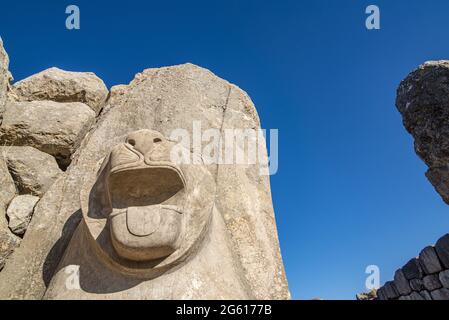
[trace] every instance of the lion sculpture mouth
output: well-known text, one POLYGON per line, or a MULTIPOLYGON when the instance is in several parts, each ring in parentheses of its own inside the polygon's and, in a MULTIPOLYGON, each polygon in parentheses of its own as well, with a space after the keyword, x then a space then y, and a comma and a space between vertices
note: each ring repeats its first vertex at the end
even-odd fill
MULTIPOLYGON (((205 237, 210 224, 215 204, 215 196, 216 184, 206 165, 178 164, 171 160, 171 152, 179 151, 178 144, 165 138, 161 133, 153 130, 143 129, 127 134, 120 143, 114 145, 106 156, 102 158, 86 177, 80 193, 82 212, 88 237, 99 257, 106 259, 115 270, 134 276, 153 278, 185 262, 196 253, 205 237)), ((187 149, 181 149, 182 152, 191 152, 187 149)))
POLYGON ((146 135, 128 138, 127 143, 118 145, 111 153, 109 161, 111 166, 108 182, 108 187, 112 211, 109 216, 110 232, 112 243, 115 250, 122 258, 135 261, 148 261, 166 257, 175 251, 178 246, 178 241, 183 230, 183 212, 182 208, 185 184, 185 179, 180 168, 170 162, 167 143, 162 137, 150 138, 146 135))

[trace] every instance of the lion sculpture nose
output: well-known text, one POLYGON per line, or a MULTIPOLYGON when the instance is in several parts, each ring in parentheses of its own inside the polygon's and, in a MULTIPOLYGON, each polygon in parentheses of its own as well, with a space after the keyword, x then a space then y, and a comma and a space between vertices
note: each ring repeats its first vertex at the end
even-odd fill
POLYGON ((138 151, 143 155, 145 155, 152 150, 155 144, 163 141, 164 137, 159 133, 155 131, 145 129, 135 132, 131 133, 126 139, 126 143, 130 144, 134 149, 138 151))

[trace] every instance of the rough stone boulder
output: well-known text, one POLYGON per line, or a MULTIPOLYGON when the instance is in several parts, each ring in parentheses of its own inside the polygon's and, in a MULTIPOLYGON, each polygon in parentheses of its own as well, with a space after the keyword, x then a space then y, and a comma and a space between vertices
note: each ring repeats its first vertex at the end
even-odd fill
POLYGON ((14 198, 9 205, 7 210, 7 214, 9 221, 9 227, 11 231, 15 234, 20 236, 24 234, 28 226, 32 216, 35 206, 39 200, 39 197, 34 196, 30 195, 19 195, 14 198))
POLYGON ((59 102, 81 102, 91 107, 94 112, 98 114, 106 101, 108 94, 108 90, 103 81, 91 72, 74 72, 66 71, 53 67, 31 76, 14 84, 15 93, 17 94, 19 99, 23 101, 48 100, 59 102))
POLYGON ((412 72, 401 82, 397 91, 397 98, 396 105, 403 118, 404 125, 408 131, 414 138, 416 152, 429 168, 426 175, 445 202, 449 204, 449 61, 431 61, 425 63, 412 72))
POLYGON ((0 157, 0 184, 1 188, 0 197, 0 205, 3 206, 7 206, 12 199, 13 199, 17 192, 16 185, 15 187, 14 181, 9 172, 8 169, 7 165, 3 158, 4 157, 0 157))
MULTIPOLYGON (((144 129, 156 130, 165 138, 169 138, 174 130, 182 129, 192 137, 194 120, 200 122, 202 130, 214 129, 222 133, 224 129, 260 129, 260 122, 254 105, 244 91, 202 68, 189 64, 177 66, 146 70, 136 76, 130 84, 113 88, 107 106, 74 155, 72 163, 65 174, 52 185, 36 206, 33 217, 21 245, 14 253, 0 275, 0 298, 18 298, 39 299, 45 296, 50 297, 61 296, 63 288, 57 286, 64 277, 65 265, 60 263, 71 239, 71 247, 76 249, 86 224, 80 223, 82 216, 80 194, 87 176, 95 175, 96 169, 113 150, 118 150, 121 161, 135 161, 135 156, 115 148, 128 141, 124 148, 146 149, 147 145, 157 144, 161 139, 148 140, 144 143, 129 140, 130 133, 144 129)), ((271 197, 269 177, 260 175, 261 162, 255 164, 241 165, 213 164, 206 166, 215 184, 213 208, 210 226, 203 240, 205 244, 193 249, 199 253, 186 260, 180 271, 185 273, 183 277, 176 277, 178 270, 166 273, 149 282, 155 295, 144 296, 149 299, 158 297, 191 299, 212 298, 286 299, 290 297, 280 251, 271 197), (229 279, 222 276, 222 269, 233 273, 236 286, 220 286, 229 279), (209 269, 206 274, 200 273, 193 265, 209 269), (211 241, 219 243, 220 250, 210 245, 211 241)), ((74 296, 127 299, 138 293, 141 287, 136 281, 124 280, 108 291, 100 283, 105 280, 100 273, 87 275, 80 269, 80 289, 68 293, 74 296), (86 277, 98 277, 98 282, 85 282, 86 277)), ((73 252, 68 249, 66 258, 70 259, 73 252)), ((209 143, 203 140, 202 148, 209 143)))
POLYGON ((0 128, 0 143, 4 146, 31 146, 55 157, 59 165, 63 168, 67 167, 70 163, 71 154, 77 149, 81 141, 95 120, 95 114, 87 105, 78 102, 74 103, 59 103, 51 101, 34 101, 32 102, 11 102, 7 103, 6 108, 0 128))
POLYGON ((445 288, 441 288, 441 289, 431 292, 432 299, 435 300, 449 300, 449 289, 445 288))
POLYGON ((444 268, 449 269, 449 234, 445 235, 439 239, 435 245, 435 249, 438 256, 444 268))
POLYGON ((429 275, 430 274, 438 273, 438 272, 442 271, 442 267, 434 247, 430 246, 428 246, 422 250, 419 256, 419 259, 424 272, 429 275))
POLYGON ((449 270, 445 270, 439 274, 439 279, 444 288, 445 288, 449 289, 449 270))
POLYGON ((407 262, 407 264, 403 266, 402 270, 404 275, 406 279, 410 280, 417 279, 421 279, 423 276, 423 272, 422 267, 420 261, 416 258, 412 258, 411 260, 407 262))
POLYGON ((54 157, 48 154, 31 147, 23 146, 25 147, 10 146, 8 147, 0 147, 0 155, 3 157, 14 180, 17 188, 20 194, 27 194, 36 195, 40 197, 44 194, 55 181, 62 172, 57 163, 54 157))
POLYGON ((397 290, 400 295, 405 296, 410 294, 411 292, 411 288, 408 281, 403 272, 400 268, 395 272, 394 279, 394 283, 397 290))
POLYGON ((1 188, 0 197, 0 270, 2 270, 5 264, 6 260, 14 250, 20 243, 20 239, 12 233, 8 227, 8 223, 6 219, 6 208, 17 192, 12 178, 9 173, 5 162, 0 157, 0 184, 1 188))

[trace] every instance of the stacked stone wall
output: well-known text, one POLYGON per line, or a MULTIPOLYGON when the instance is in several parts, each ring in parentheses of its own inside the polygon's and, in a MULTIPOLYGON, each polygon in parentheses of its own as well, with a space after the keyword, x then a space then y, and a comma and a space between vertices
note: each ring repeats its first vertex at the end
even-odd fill
POLYGON ((409 261, 401 268, 396 271, 394 276, 394 280, 386 282, 384 286, 377 291, 377 298, 380 300, 449 300, 449 233, 438 240, 434 246, 429 246, 425 248, 420 252, 418 257, 414 258, 409 261))

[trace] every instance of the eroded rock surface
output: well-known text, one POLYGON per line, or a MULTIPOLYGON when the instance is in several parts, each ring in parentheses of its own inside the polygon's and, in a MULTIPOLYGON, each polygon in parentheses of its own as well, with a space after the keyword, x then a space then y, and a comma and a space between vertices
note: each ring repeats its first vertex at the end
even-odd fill
POLYGON ((72 72, 53 67, 33 75, 14 84, 14 89, 20 100, 25 101, 30 101, 49 100, 59 102, 82 102, 89 106, 98 115, 105 102, 108 95, 108 91, 103 81, 91 72, 72 72))
POLYGON ((437 273, 443 270, 443 269, 440 262, 434 247, 430 246, 428 246, 422 250, 419 256, 419 259, 423 268, 423 271, 427 274, 432 274, 437 273))
POLYGON ((9 205, 7 210, 7 214, 9 221, 9 227, 12 232, 16 235, 20 236, 24 234, 27 228, 30 221, 36 204, 39 200, 39 197, 30 195, 19 195, 13 199, 9 205))
POLYGON ((412 292, 409 282, 401 269, 400 269, 395 272, 394 279, 394 283, 397 290, 400 295, 405 296, 409 295, 412 292))
POLYGON ((72 154, 78 147, 81 141, 95 120, 95 114, 87 105, 78 102, 74 103, 59 103, 51 101, 34 101, 30 102, 11 102, 7 103, 6 108, 0 128, 0 143, 4 146, 31 146, 55 157, 60 166, 64 168, 70 164, 72 154))
POLYGON ((420 66, 403 80, 398 88, 396 105, 403 118, 404 125, 408 131, 415 138, 415 148, 416 152, 429 168, 426 175, 445 202, 449 203, 449 80, 449 61, 429 61, 420 66))
POLYGON ((1 188, 0 197, 0 204, 6 206, 9 204, 9 203, 14 197, 17 192, 16 185, 15 187, 14 181, 10 174, 6 163, 3 157, 0 157, 0 184, 1 188))
POLYGON ((0 270, 2 270, 5 264, 6 260, 20 243, 20 239, 12 233, 8 227, 8 223, 6 219, 6 208, 14 197, 16 193, 16 189, 12 178, 9 173, 8 169, 4 161, 0 156, 0 184, 1 188, 0 197, 0 270))
POLYGON ((21 194, 27 194, 36 195, 40 197, 48 190, 62 172, 57 163, 54 157, 48 154, 31 147, 26 146, 22 147, 11 146, 9 147, 0 147, 0 154, 6 162, 9 170, 15 181, 16 187, 21 194))

